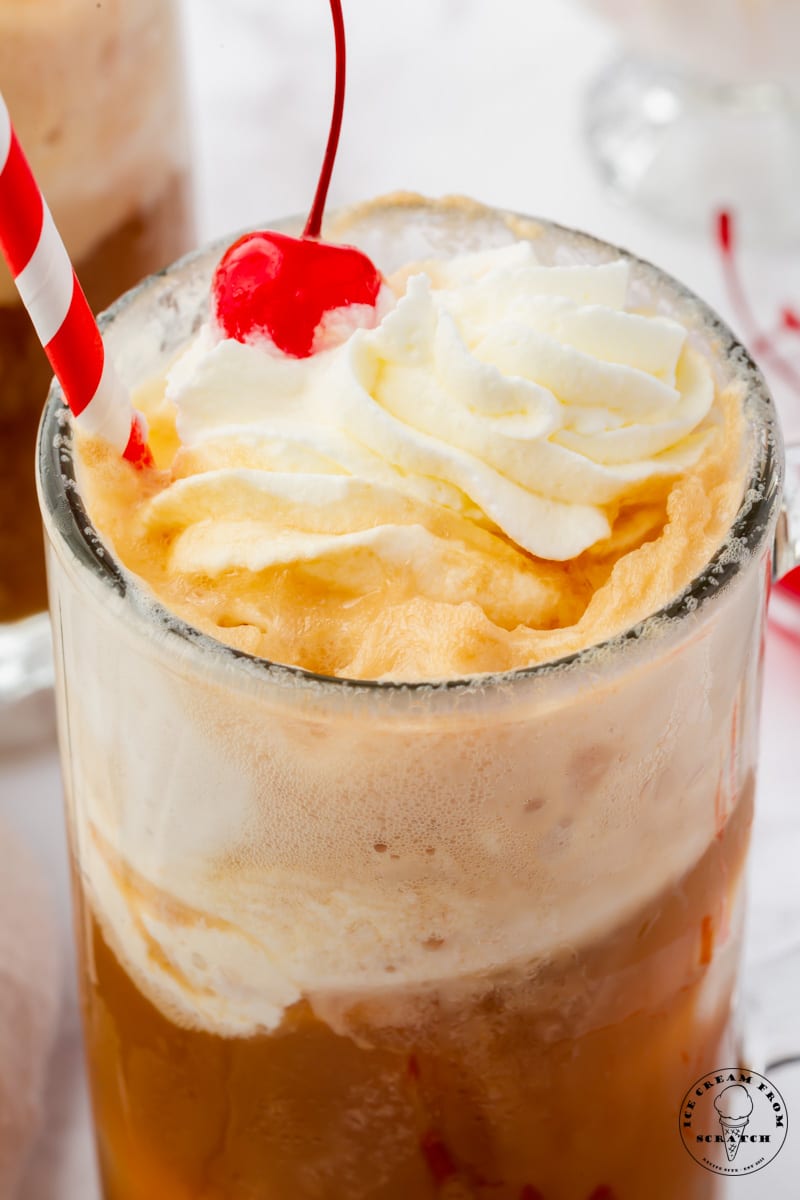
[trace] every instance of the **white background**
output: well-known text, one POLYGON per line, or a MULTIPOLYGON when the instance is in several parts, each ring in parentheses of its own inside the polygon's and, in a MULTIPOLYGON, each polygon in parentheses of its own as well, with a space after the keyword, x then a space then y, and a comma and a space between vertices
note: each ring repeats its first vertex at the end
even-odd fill
MULTIPOLYGON (((581 144, 581 92, 612 51, 613 39, 593 18, 564 0, 348 0, 349 76, 344 131, 330 198, 333 205, 402 187, 433 194, 456 192, 583 227, 657 262, 684 280, 731 319, 709 233, 685 235, 667 231, 609 198, 594 178, 581 144)), ((202 239, 309 207, 327 129, 333 69, 327 2, 316 0, 184 0, 190 84, 194 115, 199 234, 202 239)), ((796 806, 800 717, 800 643, 773 629, 767 646, 762 760, 751 886, 751 916, 743 988, 761 999, 761 1029, 800 1039, 800 814, 796 806)), ((45 864, 59 912, 65 963, 62 1030, 52 1066, 47 1129, 31 1162, 20 1200, 97 1200, 72 977, 67 879, 56 749, 49 743, 36 751, 0 759, 0 804, 45 864)), ((742 1200, 796 1200, 800 1193, 800 1082, 797 1072, 780 1077, 790 1114, 788 1144, 775 1164, 753 1179, 731 1181, 731 1195, 742 1200)), ((754 305, 766 323, 784 302, 800 303, 800 254, 751 250, 743 258, 754 305)), ((777 390, 788 428, 800 434, 800 399, 777 390)))

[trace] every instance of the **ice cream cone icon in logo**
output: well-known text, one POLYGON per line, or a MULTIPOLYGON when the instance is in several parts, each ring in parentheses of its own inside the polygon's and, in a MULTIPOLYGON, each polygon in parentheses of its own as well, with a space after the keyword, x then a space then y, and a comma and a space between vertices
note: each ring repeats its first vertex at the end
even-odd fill
POLYGON ((740 1147, 742 1136, 749 1123, 755 1105, 745 1085, 741 1084, 734 1084, 725 1088, 714 1100, 714 1106, 719 1116, 719 1122, 723 1132, 725 1149, 729 1163, 733 1162, 740 1147))

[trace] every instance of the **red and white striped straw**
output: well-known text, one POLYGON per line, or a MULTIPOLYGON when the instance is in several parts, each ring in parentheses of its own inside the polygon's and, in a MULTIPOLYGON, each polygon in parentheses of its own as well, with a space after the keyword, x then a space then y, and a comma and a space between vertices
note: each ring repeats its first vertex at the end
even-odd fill
POLYGON ((5 100, 0 92, 0 245, 20 296, 79 427, 88 434, 103 438, 132 463, 143 466, 152 464, 143 417, 134 410, 128 394, 105 351, 101 334, 48 208, 12 126, 5 100))

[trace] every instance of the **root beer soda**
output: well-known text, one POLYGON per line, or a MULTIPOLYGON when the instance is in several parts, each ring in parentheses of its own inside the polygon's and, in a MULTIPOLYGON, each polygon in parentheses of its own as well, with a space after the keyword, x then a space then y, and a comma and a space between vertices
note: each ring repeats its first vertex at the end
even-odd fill
POLYGON ((108 446, 71 428, 55 389, 42 431, 39 466, 59 669, 58 690, 87 1043, 104 1197, 122 1200, 717 1200, 717 1182, 679 1144, 677 1113, 689 1085, 733 1055, 731 1007, 742 925, 742 879, 751 823, 764 602, 779 493, 778 433, 761 378, 716 316, 665 274, 583 234, 458 200, 434 202, 403 194, 342 212, 321 229, 317 200, 303 235, 291 222, 197 254, 117 304, 107 326, 107 349, 147 421, 153 465, 134 467, 108 446))
MULTIPOLYGON (((170 0, 143 0, 97 4, 94 0, 0 0, 0 83, 14 121, 93 308, 98 311, 141 278, 168 263, 191 245, 188 186, 188 160, 177 5, 170 0)), ((46 608, 44 565, 33 466, 35 436, 51 372, 4 264, 0 264, 0 591, 0 623, 14 623, 46 608)))

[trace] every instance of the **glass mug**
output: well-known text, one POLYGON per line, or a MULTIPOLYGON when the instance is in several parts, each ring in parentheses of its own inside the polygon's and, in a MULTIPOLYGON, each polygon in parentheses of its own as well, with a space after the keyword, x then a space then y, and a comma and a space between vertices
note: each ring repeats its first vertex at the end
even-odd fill
MULTIPOLYGON (((94 310, 98 311, 146 275, 182 254, 193 243, 189 210, 188 147, 177 0, 139 0, 134 4, 99 4, 94 0, 31 4, 0 0, 0 81, 15 124, 94 310)), ((0 706, 30 698, 53 681, 41 526, 35 488, 34 455, 36 431, 52 373, 5 265, 0 263, 0 514, 0 706)), ((29 720, 9 708, 3 715, 3 739, 29 720)))
MULTIPOLYGON (((605 644, 544 666, 436 685, 353 682, 271 664, 217 643, 168 612, 119 565, 87 517, 75 480, 71 430, 54 385, 39 442, 39 487, 47 536, 59 713, 88 1057, 105 1200, 235 1200, 266 1195, 294 1200, 398 1200, 490 1195, 497 1200, 712 1200, 721 1183, 689 1157, 675 1132, 681 1100, 697 1077, 735 1060, 732 1012, 743 917, 743 880, 753 805, 764 614, 778 520, 781 570, 792 555, 781 497, 783 453, 772 404, 758 371, 714 314, 673 279, 632 258, 633 301, 684 320, 712 355, 720 382, 743 387, 751 478, 729 539, 688 588, 655 616, 605 644)), ((131 387, 161 372, 203 318, 218 245, 189 257, 120 300, 103 320, 109 350, 131 387)), ((387 270, 412 259, 510 241, 517 219, 505 213, 406 203, 350 215, 345 234, 387 270)), ((544 261, 607 261, 621 252, 587 236, 546 223, 529 223, 544 261)))
POLYGON ((800 164, 800 113, 796 50, 800 36, 800 9, 794 0, 590 0, 582 0, 618 29, 624 49, 590 87, 584 108, 584 128, 590 154, 601 175, 620 193, 669 223, 701 230, 708 237, 714 210, 732 207, 745 238, 782 245, 800 238, 800 212, 794 200, 800 164))

